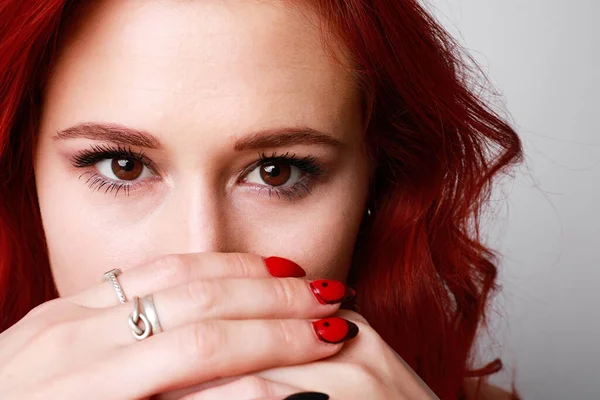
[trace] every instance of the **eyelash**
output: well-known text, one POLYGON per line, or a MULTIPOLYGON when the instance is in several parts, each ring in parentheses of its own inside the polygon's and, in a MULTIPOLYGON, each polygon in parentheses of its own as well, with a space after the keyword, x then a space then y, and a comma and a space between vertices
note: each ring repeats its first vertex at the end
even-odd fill
MULTIPOLYGON (((77 168, 88 168, 103 160, 115 158, 130 158, 142 162, 154 174, 156 170, 153 162, 142 152, 134 152, 131 148, 127 148, 119 146, 99 145, 91 145, 90 149, 83 150, 72 158, 72 164, 77 168)), ((136 188, 141 183, 130 183, 115 181, 106 178, 98 172, 88 171, 79 176, 81 177, 90 174, 85 183, 94 191, 99 191, 106 186, 105 193, 115 192, 115 198, 121 190, 128 196, 132 188, 136 188)))
MULTIPOLYGON (((274 193, 280 198, 284 196, 291 200, 300 196, 304 193, 311 194, 310 189, 315 180, 322 176, 326 171, 313 155, 299 158, 294 154, 287 153, 278 155, 274 152, 268 157, 264 152, 259 154, 259 160, 250 166, 242 170, 244 178, 250 172, 264 164, 271 162, 287 164, 296 167, 303 173, 303 177, 292 186, 280 187, 261 185, 259 193, 267 189, 270 199, 274 193)), ((72 165, 77 168, 88 168, 103 160, 118 158, 130 158, 141 162, 150 170, 152 174, 156 174, 156 167, 153 161, 146 156, 144 152, 138 152, 126 147, 105 145, 92 145, 90 149, 83 150, 72 158, 72 165)), ((131 191, 143 183, 130 183, 110 180, 97 172, 89 171, 82 174, 80 178, 87 174, 91 176, 85 181, 91 190, 98 191, 105 187, 105 193, 115 192, 115 197, 121 191, 128 196, 131 191)))
POLYGON ((259 153, 259 161, 244 170, 244 176, 249 172, 262 165, 271 162, 279 162, 296 167, 301 170, 304 175, 300 180, 293 185, 285 187, 281 186, 279 187, 262 185, 259 191, 267 190, 270 199, 274 193, 280 198, 283 196, 287 197, 289 201, 301 196, 303 192, 310 195, 312 194, 310 188, 314 181, 323 175, 326 171, 323 166, 323 164, 318 162, 314 156, 308 156, 301 158, 297 158, 295 154, 286 153, 278 156, 274 151, 269 157, 264 153, 259 153))

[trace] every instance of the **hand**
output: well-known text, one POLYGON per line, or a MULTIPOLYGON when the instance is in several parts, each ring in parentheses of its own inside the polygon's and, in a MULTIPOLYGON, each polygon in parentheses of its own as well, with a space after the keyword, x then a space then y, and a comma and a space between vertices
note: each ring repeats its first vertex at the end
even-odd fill
MULTIPOLYGON (((301 364, 332 356, 342 348, 342 344, 325 343, 331 332, 326 331, 317 336, 310 320, 329 316, 339 309, 339 304, 320 304, 317 296, 327 297, 326 288, 316 289, 304 280, 291 278, 274 279, 269 273, 262 257, 245 254, 204 253, 191 255, 169 256, 146 265, 129 269, 118 277, 128 299, 153 293, 155 306, 164 331, 140 341, 134 339, 127 321, 133 307, 131 302, 120 304, 110 283, 98 284, 75 296, 52 300, 37 307, 15 325, 0 335, 0 398, 5 400, 22 399, 86 398, 119 399, 146 398, 155 394, 220 378, 253 372, 277 366, 301 364)), ((341 284, 329 281, 331 286, 339 288, 341 284)))
POLYGON ((340 352, 327 359, 312 362, 302 365, 279 367, 226 380, 216 381, 204 387, 196 387, 194 392, 187 391, 187 396, 182 397, 183 391, 178 398, 188 400, 214 400, 227 398, 243 400, 280 400, 294 393, 308 391, 314 391, 328 394, 331 400, 416 400, 439 399, 402 359, 387 345, 362 316, 352 311, 340 310, 335 314, 354 322, 359 328, 361 333, 357 339, 347 343, 340 352))

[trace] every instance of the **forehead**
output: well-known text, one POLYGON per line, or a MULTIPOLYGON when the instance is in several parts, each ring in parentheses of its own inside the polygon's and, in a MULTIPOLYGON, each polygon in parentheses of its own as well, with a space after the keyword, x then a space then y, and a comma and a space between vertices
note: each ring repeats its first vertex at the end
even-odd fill
MULTIPOLYGON (((225 128, 231 131, 264 127, 265 119, 270 125, 291 124, 308 125, 318 130, 337 131, 345 121, 356 119, 357 91, 352 76, 344 66, 335 62, 323 46, 318 18, 309 8, 290 7, 278 1, 219 0, 176 1, 108 0, 93 3, 92 7, 75 16, 65 35, 61 52, 46 93, 52 101, 46 105, 51 109, 61 107, 69 109, 69 119, 112 118, 124 122, 138 122, 142 112, 146 124, 158 123, 167 118, 170 124, 206 128, 207 121, 212 121, 211 129, 225 128)), ((345 51, 334 44, 333 50, 345 51)))

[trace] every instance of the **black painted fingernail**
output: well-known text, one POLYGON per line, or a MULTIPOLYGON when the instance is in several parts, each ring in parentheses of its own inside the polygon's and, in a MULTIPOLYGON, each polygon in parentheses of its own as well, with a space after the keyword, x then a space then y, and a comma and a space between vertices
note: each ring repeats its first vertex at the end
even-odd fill
POLYGON ((329 398, 328 394, 317 392, 303 392, 301 393, 297 393, 289 396, 284 399, 285 400, 328 400, 329 398))

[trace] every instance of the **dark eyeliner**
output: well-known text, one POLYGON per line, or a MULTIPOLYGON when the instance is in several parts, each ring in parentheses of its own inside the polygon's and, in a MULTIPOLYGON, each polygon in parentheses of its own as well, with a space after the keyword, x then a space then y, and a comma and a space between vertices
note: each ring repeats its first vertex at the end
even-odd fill
MULTIPOLYGON (((260 185, 259 193, 266 189, 270 198, 275 195, 279 198, 286 197, 290 201, 305 194, 312 194, 311 189, 316 180, 327 172, 322 163, 318 162, 317 157, 309 156, 300 158, 288 152, 280 155, 274 152, 268 155, 263 152, 258 154, 258 160, 244 169, 244 177, 249 172, 269 162, 286 164, 298 168, 303 176, 295 183, 289 186, 278 186, 260 185)), ((71 162, 75 168, 89 168, 102 161, 109 159, 129 158, 141 162, 155 174, 156 169, 154 162, 141 151, 137 152, 130 148, 105 144, 101 145, 95 144, 71 157, 71 162)), ((129 195, 131 189, 142 183, 135 182, 115 181, 107 178, 95 171, 90 170, 83 173, 80 177, 87 176, 86 184, 94 191, 115 192, 115 197, 120 192, 129 195)))
MULTIPOLYGON (((156 170, 154 162, 147 157, 142 151, 137 152, 130 148, 126 148, 121 146, 114 146, 105 144, 101 145, 94 144, 88 149, 84 149, 77 154, 71 157, 71 162, 74 167, 79 168, 88 168, 103 160, 110 159, 128 158, 136 160, 142 163, 154 173, 156 170)), ((87 176, 86 185, 93 191, 104 191, 104 193, 115 192, 115 198, 120 192, 126 195, 130 194, 131 189, 136 187, 142 183, 137 182, 115 181, 102 175, 96 171, 89 170, 81 174, 80 178, 87 176)))
POLYGON ((287 197, 290 201, 296 198, 301 197, 303 193, 311 195, 311 187, 317 179, 327 172, 322 163, 318 162, 316 157, 310 156, 299 158, 294 154, 286 153, 279 156, 274 151, 269 157, 264 153, 259 153, 259 161, 254 164, 253 168, 257 168, 266 163, 271 162, 278 162, 287 164, 295 167, 301 170, 304 175, 298 182, 290 186, 271 186, 265 185, 259 189, 259 193, 266 189, 270 198, 275 194, 279 199, 283 196, 287 197))
POLYGON ((89 149, 83 150, 71 158, 72 164, 77 168, 82 168, 89 167, 97 163, 106 159, 123 158, 129 158, 137 160, 141 162, 153 171, 155 170, 153 161, 148 158, 143 151, 136 152, 132 149, 119 146, 112 146, 104 144, 102 145, 91 145, 89 149))
POLYGON ((260 160, 258 164, 263 164, 269 162, 282 162, 297 167, 305 173, 311 175, 318 176, 324 174, 327 170, 323 168, 323 164, 318 162, 316 158, 312 156, 307 156, 303 158, 297 158, 295 154, 290 155, 289 152, 282 155, 277 155, 273 152, 271 156, 266 156, 266 153, 259 153, 260 160))

